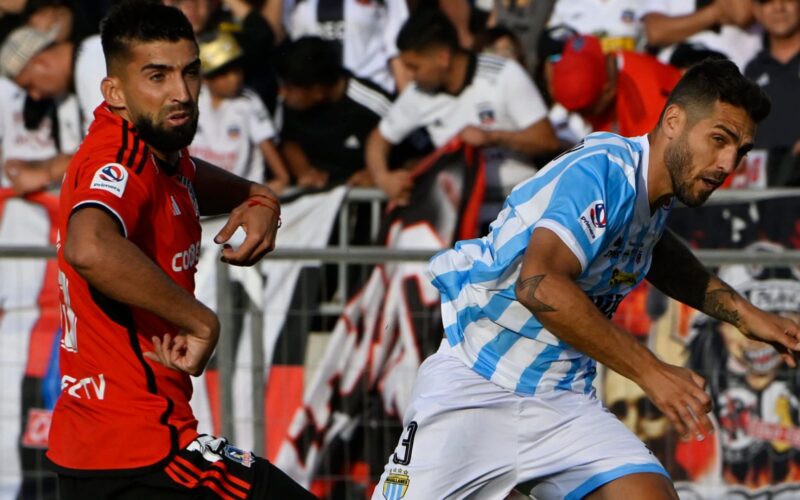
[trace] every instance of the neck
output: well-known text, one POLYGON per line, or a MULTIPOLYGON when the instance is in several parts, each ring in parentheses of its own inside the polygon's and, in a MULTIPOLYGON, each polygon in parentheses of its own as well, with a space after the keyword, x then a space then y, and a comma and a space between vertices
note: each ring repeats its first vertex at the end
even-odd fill
POLYGON ((775 59, 783 64, 784 64, 791 60, 800 50, 800 30, 798 30, 794 33, 784 37, 770 37, 769 41, 770 55, 775 59))
POLYGON ((468 53, 459 50, 453 53, 451 64, 448 75, 443 87, 447 93, 455 95, 459 93, 463 88, 466 82, 469 65, 470 57, 468 53))
POLYGON ((343 76, 336 82, 332 86, 328 88, 327 95, 327 101, 330 103, 339 102, 346 93, 349 81, 349 78, 343 76))
POLYGON ((648 163, 647 186, 650 209, 651 214, 661 206, 667 202, 673 194, 672 180, 671 175, 664 161, 664 154, 669 140, 657 128, 648 135, 648 139, 650 147, 648 163))
POLYGON ((217 95, 210 94, 211 105, 213 109, 218 109, 221 104, 225 98, 217 95))

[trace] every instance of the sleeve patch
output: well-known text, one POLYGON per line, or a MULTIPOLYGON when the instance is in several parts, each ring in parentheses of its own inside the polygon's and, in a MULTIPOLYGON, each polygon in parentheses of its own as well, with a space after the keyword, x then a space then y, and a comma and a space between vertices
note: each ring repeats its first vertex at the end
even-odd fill
POLYGON ((93 189, 104 190, 109 192, 120 198, 122 197, 125 190, 128 179, 128 172, 122 165, 115 163, 110 163, 98 169, 94 175, 90 188, 93 189))
POLYGON ((607 223, 606 216, 606 208, 603 200, 595 200, 584 210, 578 219, 580 225, 590 242, 593 243, 602 236, 605 231, 607 223))

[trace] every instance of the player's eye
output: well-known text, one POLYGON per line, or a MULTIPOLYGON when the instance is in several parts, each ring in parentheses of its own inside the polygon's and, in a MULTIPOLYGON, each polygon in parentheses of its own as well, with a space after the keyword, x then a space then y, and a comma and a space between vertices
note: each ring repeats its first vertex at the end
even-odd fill
POLYGON ((154 73, 149 76, 149 80, 155 82, 159 82, 164 80, 164 74, 162 73, 154 73))
POLYGON ((713 139, 718 145, 724 145, 726 142, 724 137, 720 135, 715 135, 714 134, 713 139))

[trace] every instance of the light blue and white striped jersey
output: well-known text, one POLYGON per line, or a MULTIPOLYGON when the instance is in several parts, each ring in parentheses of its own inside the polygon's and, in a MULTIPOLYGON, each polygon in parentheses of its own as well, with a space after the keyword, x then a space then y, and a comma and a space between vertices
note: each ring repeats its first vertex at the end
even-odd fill
POLYGON ((594 133, 586 137, 579 145, 551 162, 533 177, 516 186, 505 202, 488 235, 478 239, 459 241, 454 248, 439 253, 431 259, 429 266, 433 283, 441 293, 443 323, 447 339, 460 358, 482 376, 501 386, 525 395, 552 390, 567 390, 590 393, 597 363, 548 332, 528 309, 516 300, 515 287, 525 252, 534 229, 540 227, 552 230, 574 253, 583 268, 576 282, 604 314, 611 317, 622 298, 645 277, 650 265, 653 248, 663 232, 670 206, 661 207, 651 216, 647 192, 649 144, 647 136, 625 138, 609 133, 594 133))

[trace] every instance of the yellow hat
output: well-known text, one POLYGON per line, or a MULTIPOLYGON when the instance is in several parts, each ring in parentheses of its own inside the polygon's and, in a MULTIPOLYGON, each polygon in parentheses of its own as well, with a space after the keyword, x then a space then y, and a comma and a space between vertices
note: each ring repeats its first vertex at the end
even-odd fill
POLYGON ((235 38, 229 33, 225 32, 221 32, 207 41, 200 44, 201 73, 205 76, 240 58, 243 54, 242 50, 235 38))

